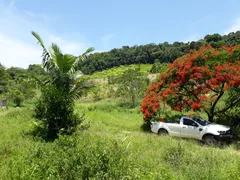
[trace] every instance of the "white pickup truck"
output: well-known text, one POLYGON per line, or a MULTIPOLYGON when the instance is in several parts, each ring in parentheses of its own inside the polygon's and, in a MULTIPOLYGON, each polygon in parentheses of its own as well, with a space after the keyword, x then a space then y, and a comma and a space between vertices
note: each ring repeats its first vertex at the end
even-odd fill
POLYGON ((194 119, 192 119, 187 116, 182 116, 180 120, 181 121, 171 121, 167 120, 166 122, 152 122, 151 125, 151 131, 155 133, 158 133, 159 135, 168 134, 172 136, 176 136, 186 138, 190 138, 200 140, 204 142, 206 144, 211 145, 215 144, 218 140, 226 139, 227 140, 232 138, 231 131, 230 127, 229 127, 222 125, 216 124, 212 124, 209 122, 199 117, 194 119))

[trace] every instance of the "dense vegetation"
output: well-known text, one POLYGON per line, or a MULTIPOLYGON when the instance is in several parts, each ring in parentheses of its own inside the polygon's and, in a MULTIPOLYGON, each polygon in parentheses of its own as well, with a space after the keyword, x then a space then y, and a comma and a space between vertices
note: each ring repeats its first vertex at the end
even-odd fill
POLYGON ((28 69, 25 69, 16 67, 12 67, 7 69, 3 66, 0 63, 0 74, 3 74, 3 76, 0 76, 0 99, 5 99, 9 100, 14 103, 15 106, 21 106, 23 101, 26 100, 34 98, 37 93, 37 91, 38 87, 44 84, 48 78, 47 74, 46 74, 41 66, 42 65, 30 65, 28 69))
POLYGON ((25 107, 21 108, 11 108, 7 111, 0 111, 0 179, 103 179, 145 179, 150 180, 161 179, 172 180, 193 179, 203 180, 208 179, 224 180, 227 179, 239 179, 240 161, 239 146, 234 144, 230 146, 221 148, 203 146, 197 142, 167 137, 162 137, 147 133, 142 132, 139 127, 142 123, 142 116, 138 107, 131 109, 121 106, 122 100, 114 98, 102 100, 98 102, 76 102, 76 113, 85 113, 87 120, 85 123, 91 126, 85 131, 81 131, 72 136, 62 136, 56 141, 48 144, 37 137, 32 136, 32 133, 38 123, 32 116, 33 108, 32 103, 25 103, 25 107))
POLYGON ((86 74, 91 74, 96 71, 100 71, 111 68, 116 66, 134 64, 152 64, 156 62, 167 63, 171 63, 177 58, 182 56, 187 53, 189 53, 191 49, 198 50, 201 46, 208 45, 208 44, 215 48, 223 46, 234 46, 240 43, 240 30, 235 33, 231 33, 222 36, 218 34, 207 35, 202 39, 197 41, 187 42, 186 43, 182 42, 175 42, 172 44, 166 42, 158 44, 150 44, 128 47, 130 46, 124 46, 121 48, 117 48, 113 49, 108 52, 95 53, 89 56, 90 57, 79 66, 82 71, 86 74))

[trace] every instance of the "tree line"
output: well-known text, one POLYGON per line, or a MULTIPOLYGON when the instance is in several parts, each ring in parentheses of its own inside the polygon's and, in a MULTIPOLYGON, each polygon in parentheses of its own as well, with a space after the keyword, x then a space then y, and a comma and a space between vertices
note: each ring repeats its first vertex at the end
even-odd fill
POLYGON ((115 48, 107 52, 95 53, 91 54, 88 58, 79 65, 79 67, 84 74, 91 74, 97 71, 100 71, 114 67, 122 65, 137 64, 143 64, 166 63, 172 63, 176 59, 193 50, 199 50, 200 47, 206 45, 210 45, 214 48, 218 48, 224 46, 234 46, 240 43, 240 31, 232 32, 227 35, 222 36, 216 33, 211 35, 206 35, 204 38, 197 41, 187 42, 186 43, 177 41, 171 44, 167 42, 156 44, 153 43, 144 45, 136 45, 131 47, 129 46, 124 46, 121 48, 115 48))

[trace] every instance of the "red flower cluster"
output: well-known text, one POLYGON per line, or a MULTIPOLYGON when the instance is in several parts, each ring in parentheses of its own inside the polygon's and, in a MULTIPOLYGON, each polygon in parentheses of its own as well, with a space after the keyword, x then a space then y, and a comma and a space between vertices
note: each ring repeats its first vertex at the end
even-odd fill
POLYGON ((160 101, 162 101, 168 105, 174 110, 181 111, 184 109, 191 109, 196 111, 202 108, 205 109, 211 108, 212 101, 215 101, 220 92, 227 90, 232 87, 240 87, 240 45, 232 47, 224 47, 217 49, 213 48, 210 46, 203 46, 198 51, 192 50, 188 54, 176 59, 173 63, 168 65, 166 74, 161 73, 159 76, 159 82, 155 82, 149 86, 141 106, 141 111, 144 115, 144 119, 148 120, 155 116, 160 106, 160 101))
POLYGON ((141 108, 141 112, 145 113, 144 114, 144 119, 146 120, 150 119, 155 115, 157 111, 160 107, 160 105, 158 97, 156 90, 157 91, 160 87, 158 83, 154 83, 150 86, 149 87, 147 91, 147 94, 142 103, 141 108))

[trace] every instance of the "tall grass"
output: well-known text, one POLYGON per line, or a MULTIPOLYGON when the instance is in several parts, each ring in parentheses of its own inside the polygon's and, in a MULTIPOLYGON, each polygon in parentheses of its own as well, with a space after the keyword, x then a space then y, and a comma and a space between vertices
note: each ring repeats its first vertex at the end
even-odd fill
POLYGON ((138 107, 130 109, 115 99, 109 99, 96 102, 77 102, 75 112, 87 114, 85 123, 91 124, 88 130, 78 132, 72 136, 60 136, 60 138, 52 143, 46 142, 37 137, 32 136, 31 133, 37 123, 32 117, 32 105, 27 105, 22 108, 11 108, 7 111, 0 112, 0 179, 182 179, 240 179, 240 152, 236 150, 231 146, 223 148, 204 146, 197 142, 169 137, 161 137, 154 134, 142 132, 140 128, 142 121, 142 116, 138 107))

